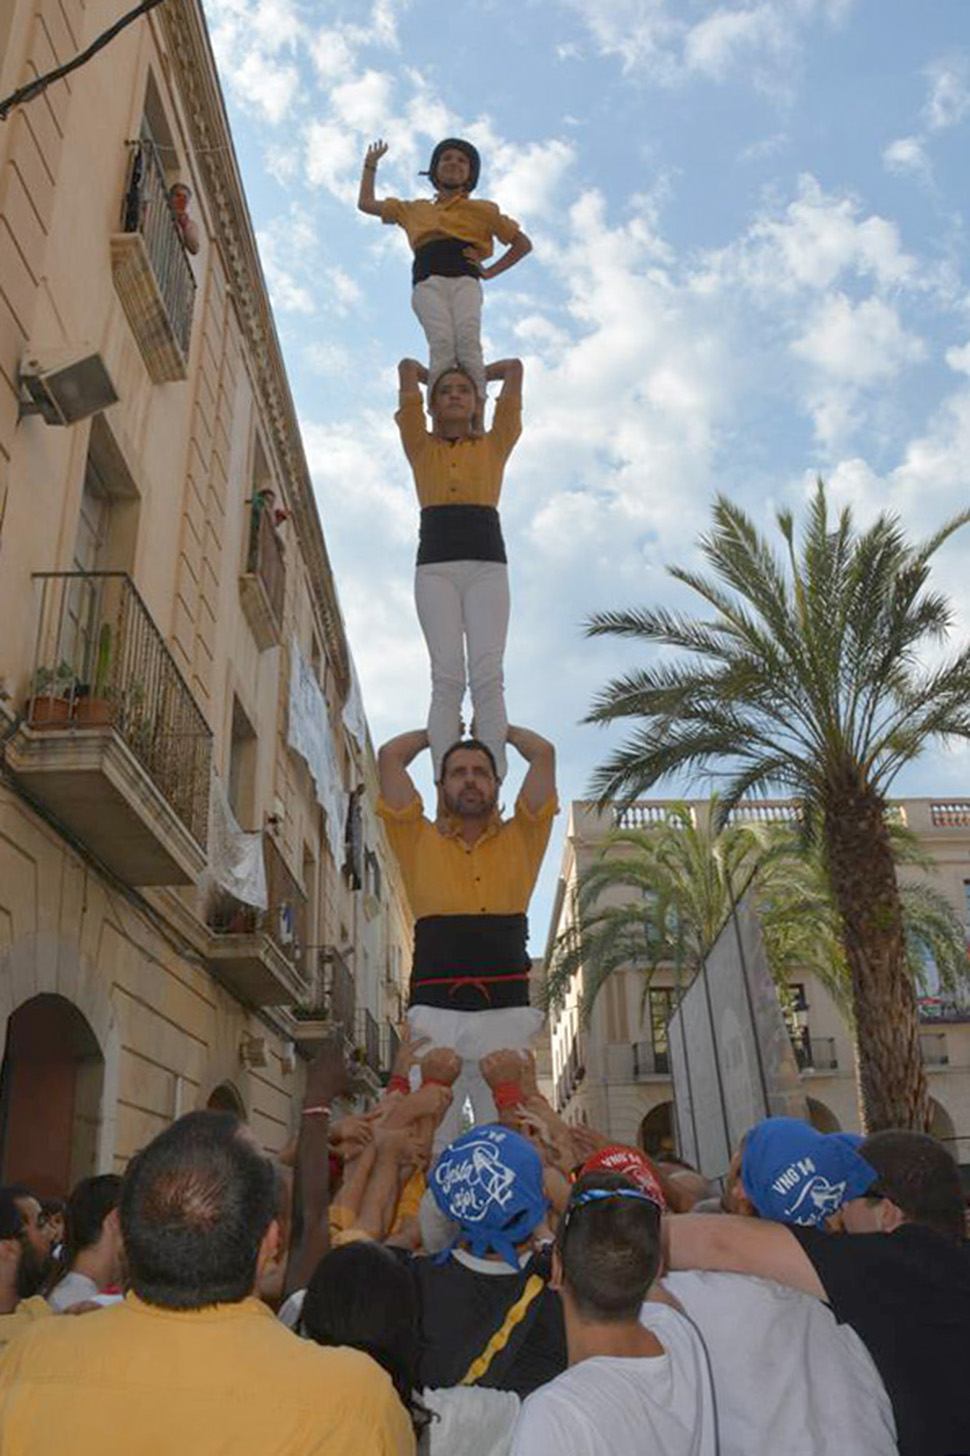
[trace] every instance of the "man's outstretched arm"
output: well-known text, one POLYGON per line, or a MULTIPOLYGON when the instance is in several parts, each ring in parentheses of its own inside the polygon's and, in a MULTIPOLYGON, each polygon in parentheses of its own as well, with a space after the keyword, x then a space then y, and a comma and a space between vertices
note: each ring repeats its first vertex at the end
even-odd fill
POLYGON ((509 725, 507 731, 507 740, 530 765, 520 791, 520 798, 530 812, 536 813, 556 795, 555 768, 555 751, 552 743, 530 729, 509 725))
POLYGON ((810 1259, 790 1229, 781 1224, 766 1220, 729 1215, 683 1214, 665 1218, 664 1225, 666 1264, 671 1270, 700 1269, 755 1275, 778 1282, 822 1300, 826 1300, 826 1291, 810 1259))
POLYGON ((418 796, 417 790, 407 770, 408 766, 417 755, 429 745, 426 728, 401 734, 382 745, 378 753, 378 768, 381 797, 390 810, 401 810, 407 808, 418 796))

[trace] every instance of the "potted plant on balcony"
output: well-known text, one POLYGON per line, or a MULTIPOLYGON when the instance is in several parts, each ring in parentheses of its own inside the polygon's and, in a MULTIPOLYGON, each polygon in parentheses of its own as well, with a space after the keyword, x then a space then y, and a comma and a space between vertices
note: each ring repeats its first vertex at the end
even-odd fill
POLYGON ((112 641, 112 630, 109 623, 103 623, 99 633, 97 657, 93 682, 90 689, 80 690, 75 706, 75 720, 79 727, 105 726, 113 722, 114 716, 113 696, 110 684, 112 641))
POLYGON ((49 728, 67 726, 70 720, 73 694, 75 690, 75 676, 72 665, 63 659, 56 667, 39 667, 35 672, 29 710, 29 720, 32 726, 49 728))

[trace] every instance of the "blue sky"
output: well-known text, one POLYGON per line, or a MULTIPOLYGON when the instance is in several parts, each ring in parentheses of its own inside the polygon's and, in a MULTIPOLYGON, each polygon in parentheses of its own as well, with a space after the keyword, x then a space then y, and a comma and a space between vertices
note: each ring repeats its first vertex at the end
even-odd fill
MULTIPOLYGON (((484 154, 480 191, 522 222, 536 249, 519 267, 484 287, 486 356, 522 355, 526 365, 524 434, 507 471, 502 510, 512 576, 513 614, 506 668, 509 714, 557 741, 562 801, 581 796, 609 738, 579 723, 598 687, 633 658, 630 649, 582 638, 582 619, 603 607, 688 600, 665 576, 664 564, 691 562, 715 492, 731 494, 768 530, 780 505, 800 508, 818 472, 863 523, 888 506, 918 535, 970 502, 970 282, 967 163, 970 134, 970 2, 956 0, 533 0, 204 0, 243 175, 375 742, 425 719, 428 665, 411 598, 417 509, 393 424, 396 361, 424 344, 409 305, 409 255, 404 235, 354 210, 363 148, 377 134, 390 141, 377 194, 422 195, 419 172, 440 135, 468 135, 484 154)), ((970 752, 930 754, 899 783, 901 793, 970 795, 970 752)), ((937 578, 956 605, 955 641, 970 631, 969 529, 940 555, 937 578)), ((533 952, 542 951, 566 815, 560 816, 533 911, 533 952)))

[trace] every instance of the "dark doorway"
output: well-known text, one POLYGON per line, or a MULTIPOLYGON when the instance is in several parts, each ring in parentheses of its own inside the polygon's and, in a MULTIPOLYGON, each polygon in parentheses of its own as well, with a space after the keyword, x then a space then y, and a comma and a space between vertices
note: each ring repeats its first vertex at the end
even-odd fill
POLYGON ((104 1063, 100 1048, 87 1020, 73 1004, 59 995, 43 994, 29 999, 9 1018, 0 1081, 0 1181, 23 1183, 39 1196, 65 1196, 79 1179, 95 1173, 104 1063))

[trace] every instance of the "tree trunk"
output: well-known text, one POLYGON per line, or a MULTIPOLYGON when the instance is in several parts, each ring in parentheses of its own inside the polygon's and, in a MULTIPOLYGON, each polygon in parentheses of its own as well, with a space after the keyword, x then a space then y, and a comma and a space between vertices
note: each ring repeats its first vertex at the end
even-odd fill
POLYGON ((851 973, 857 1041, 859 1088, 864 1124, 869 1133, 889 1128, 929 1129, 929 1096, 922 1065, 915 991, 907 967, 901 905, 883 800, 849 771, 830 787, 824 809, 824 837, 831 886, 840 915, 844 948, 851 973))

